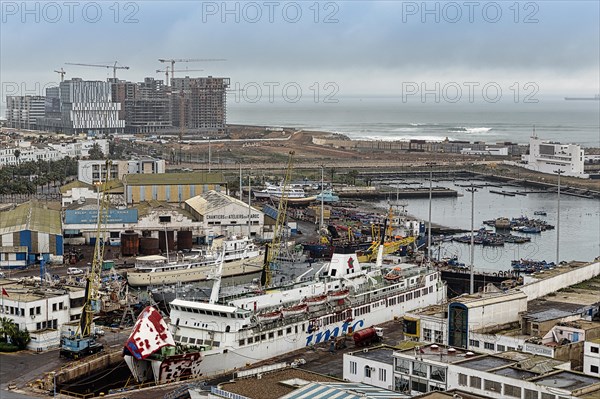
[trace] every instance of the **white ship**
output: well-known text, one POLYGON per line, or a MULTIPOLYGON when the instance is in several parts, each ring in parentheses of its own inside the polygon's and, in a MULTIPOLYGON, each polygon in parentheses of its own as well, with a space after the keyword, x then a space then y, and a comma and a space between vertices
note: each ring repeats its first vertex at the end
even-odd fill
MULTIPOLYGON (((272 198, 276 199, 282 197, 284 192, 282 186, 278 186, 270 184, 268 184, 264 190, 254 192, 255 197, 260 199, 261 198, 265 199, 272 198)), ((290 186, 286 188, 285 192, 287 199, 302 199, 306 198, 305 192, 302 188, 290 186)))
POLYGON ((130 286, 149 286, 166 285, 189 282, 207 280, 223 256, 224 257, 223 276, 226 277, 260 272, 262 268, 263 256, 259 248, 247 237, 237 237, 233 236, 222 242, 224 251, 204 253, 188 260, 169 262, 166 257, 154 255, 137 258, 135 270, 127 273, 127 280, 130 286))
MULTIPOLYGON (((387 272, 381 268, 381 250, 377 265, 360 265, 356 254, 335 254, 330 262, 321 267, 313 281, 293 284, 288 287, 271 290, 259 295, 250 295, 217 301, 220 281, 215 282, 209 303, 198 302, 176 299, 170 303, 170 330, 177 344, 201 350, 202 360, 196 368, 200 374, 207 375, 220 373, 309 346, 327 341, 331 338, 382 323, 421 307, 442 303, 446 298, 446 288, 438 271, 415 265, 402 265, 401 277, 390 283, 382 277, 387 272)), ((131 370, 149 367, 138 363, 146 361, 124 354, 131 370)))

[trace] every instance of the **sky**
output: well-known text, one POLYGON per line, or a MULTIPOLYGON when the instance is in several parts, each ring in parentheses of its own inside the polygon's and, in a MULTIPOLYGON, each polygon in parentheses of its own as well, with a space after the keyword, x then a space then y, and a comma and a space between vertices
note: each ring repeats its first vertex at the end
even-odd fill
POLYGON ((163 79, 165 74, 154 72, 168 65, 159 62, 158 58, 204 59, 226 59, 221 62, 178 62, 175 70, 203 69, 186 74, 193 76, 208 75, 230 77, 233 90, 252 89, 253 85, 293 90, 300 86, 305 92, 336 90, 338 96, 399 96, 416 86, 432 88, 436 85, 497 84, 506 90, 515 84, 523 91, 528 83, 538 91, 538 96, 594 95, 600 91, 600 1, 499 1, 495 2, 329 1, 266 1, 248 2, 142 1, 126 2, 104 1, 41 2, 1 1, 0 50, 0 76, 3 104, 7 95, 33 94, 61 80, 54 70, 65 68, 67 78, 77 77, 102 80, 112 76, 112 69, 72 66, 64 63, 118 63, 131 68, 117 73, 120 79, 140 81, 147 76, 163 79))

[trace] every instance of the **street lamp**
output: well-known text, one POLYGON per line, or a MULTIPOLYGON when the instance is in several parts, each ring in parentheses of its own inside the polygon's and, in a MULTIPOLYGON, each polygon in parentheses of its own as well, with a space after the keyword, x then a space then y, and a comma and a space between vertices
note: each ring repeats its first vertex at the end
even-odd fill
POLYGON ((251 173, 251 169, 250 169, 248 177, 248 227, 248 239, 252 238, 251 237, 251 173))
POLYGON ((558 266, 560 262, 560 205, 560 198, 561 190, 560 181, 561 175, 566 171, 558 169, 553 172, 558 175, 557 190, 557 219, 556 232, 557 230, 556 238, 557 242, 556 243, 556 266, 558 266))
POLYGON ((471 193, 471 229, 470 252, 470 268, 469 266, 470 274, 470 294, 474 294, 474 195, 477 190, 473 185, 473 182, 471 182, 471 188, 465 190, 471 193))
POLYGON ((239 197, 240 201, 243 201, 243 191, 242 172, 242 163, 240 160, 239 165, 239 197))
POLYGON ((324 224, 324 214, 323 216, 324 210, 324 165, 320 165, 321 167, 321 200, 320 221, 320 231, 322 231, 324 224))
POLYGON ((53 398, 56 398, 56 371, 54 371, 52 372, 53 378, 53 398))
POLYGON ((432 237, 431 233, 432 225, 432 179, 433 166, 437 164, 434 162, 426 162, 425 164, 430 168, 429 185, 429 206, 428 229, 428 239, 427 243, 428 249, 428 266, 431 262, 431 241, 432 237))

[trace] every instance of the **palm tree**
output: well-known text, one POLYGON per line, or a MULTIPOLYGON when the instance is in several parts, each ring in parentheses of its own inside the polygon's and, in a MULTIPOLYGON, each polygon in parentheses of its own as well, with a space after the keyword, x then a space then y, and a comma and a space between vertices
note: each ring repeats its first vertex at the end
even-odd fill
POLYGON ((13 321, 13 320, 6 317, 2 317, 1 319, 0 317, 0 333, 1 335, 2 333, 4 342, 7 342, 9 336, 13 336, 16 331, 16 326, 13 321))
POLYGON ((15 159, 16 157, 17 164, 19 164, 19 160, 21 153, 22 152, 18 149, 15 149, 14 153, 15 159))

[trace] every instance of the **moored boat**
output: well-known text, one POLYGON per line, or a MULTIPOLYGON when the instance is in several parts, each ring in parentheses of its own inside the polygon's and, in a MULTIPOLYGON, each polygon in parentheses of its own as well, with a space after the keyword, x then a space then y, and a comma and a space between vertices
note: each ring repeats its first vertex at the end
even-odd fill
POLYGON ((308 308, 308 304, 302 303, 304 304, 300 304, 284 308, 281 311, 284 317, 288 317, 301 314, 305 312, 308 308))

